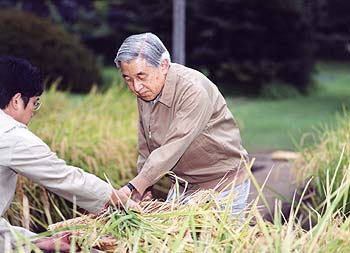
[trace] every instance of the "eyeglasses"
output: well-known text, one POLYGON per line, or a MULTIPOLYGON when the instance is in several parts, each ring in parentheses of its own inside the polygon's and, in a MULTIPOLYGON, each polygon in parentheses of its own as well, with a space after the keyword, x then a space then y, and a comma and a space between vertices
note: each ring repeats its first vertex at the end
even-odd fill
MULTIPOLYGON (((40 109, 41 105, 42 104, 40 100, 38 98, 37 102, 36 100, 33 106, 33 111, 36 111, 40 109)), ((28 103, 30 99, 28 97, 24 96, 22 96, 22 98, 26 105, 28 103)))
POLYGON ((33 111, 36 111, 40 109, 41 105, 42 104, 40 100, 38 100, 34 103, 33 107, 33 111))

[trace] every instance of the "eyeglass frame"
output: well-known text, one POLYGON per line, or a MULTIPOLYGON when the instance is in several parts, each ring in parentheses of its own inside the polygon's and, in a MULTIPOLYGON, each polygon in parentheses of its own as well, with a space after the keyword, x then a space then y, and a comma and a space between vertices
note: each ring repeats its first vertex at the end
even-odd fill
MULTIPOLYGON (((37 102, 36 100, 33 106, 33 111, 38 111, 40 108, 42 104, 40 100, 38 98, 37 102)), ((29 102, 30 98, 26 96, 22 96, 22 98, 23 102, 27 105, 29 102)))

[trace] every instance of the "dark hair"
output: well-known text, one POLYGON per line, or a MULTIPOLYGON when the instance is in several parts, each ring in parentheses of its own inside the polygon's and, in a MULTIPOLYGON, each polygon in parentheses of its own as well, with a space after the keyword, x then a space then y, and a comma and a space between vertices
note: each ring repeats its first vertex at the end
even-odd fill
POLYGON ((43 92, 43 88, 42 77, 39 70, 35 67, 30 64, 27 60, 10 56, 0 56, 0 108, 5 109, 14 95, 17 93, 21 93, 22 96, 28 98, 23 100, 26 107, 28 103, 30 98, 34 96, 40 96, 43 92))

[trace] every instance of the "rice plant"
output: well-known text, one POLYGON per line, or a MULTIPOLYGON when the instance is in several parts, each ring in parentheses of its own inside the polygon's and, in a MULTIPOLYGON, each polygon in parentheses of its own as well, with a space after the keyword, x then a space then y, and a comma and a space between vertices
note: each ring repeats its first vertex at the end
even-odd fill
MULTIPOLYGON (((200 191, 193 194, 190 202, 184 206, 178 202, 166 203, 155 200, 141 203, 141 210, 135 211, 129 209, 121 210, 112 207, 98 215, 88 215, 54 224, 49 227, 53 233, 67 231, 71 232, 70 238, 72 246, 70 252, 77 252, 75 244, 79 245, 79 252, 89 252, 93 249, 103 250, 103 252, 260 252, 279 252, 283 253, 296 252, 348 252, 350 248, 350 219, 342 215, 336 208, 345 196, 350 185, 350 171, 348 171, 339 186, 336 196, 322 214, 315 211, 319 217, 318 223, 309 230, 304 230, 301 225, 301 221, 298 216, 298 210, 302 207, 302 202, 293 202, 291 211, 288 217, 281 216, 281 203, 276 202, 274 223, 264 221, 257 208, 258 197, 245 212, 246 216, 245 220, 227 214, 220 206, 228 203, 218 201, 216 197, 218 193, 211 191, 200 191)), ((26 245, 36 252, 42 252, 37 248, 26 241, 26 245)), ((49 233, 42 233, 39 237, 49 235, 49 233)))
MULTIPOLYGON (((312 183, 308 200, 311 206, 320 213, 323 214, 326 209, 332 205, 333 201, 337 196, 337 192, 350 168, 350 119, 345 110, 342 116, 338 115, 336 125, 333 129, 326 126, 318 128, 312 133, 309 133, 314 140, 314 145, 306 147, 301 147, 302 158, 296 162, 297 172, 299 180, 302 181, 312 178, 312 183)), ((343 214, 347 215, 350 210, 350 206, 348 194, 345 194, 342 200, 338 202, 338 205, 335 210, 341 210, 343 214)), ((347 193, 350 193, 349 188, 347 193)))

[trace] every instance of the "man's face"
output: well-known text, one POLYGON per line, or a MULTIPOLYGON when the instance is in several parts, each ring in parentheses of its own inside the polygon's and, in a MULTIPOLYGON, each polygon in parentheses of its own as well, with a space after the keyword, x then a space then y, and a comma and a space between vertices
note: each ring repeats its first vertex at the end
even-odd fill
POLYGON ((169 65, 167 60, 164 60, 158 68, 156 68, 147 63, 144 58, 139 57, 134 60, 127 62, 121 62, 120 67, 122 75, 128 86, 131 91, 135 94, 142 99, 146 101, 150 101, 154 100, 161 91, 164 85, 167 72, 168 72, 169 65))
POLYGON ((31 97, 26 107, 24 102, 23 99, 19 93, 19 96, 14 96, 13 99, 17 100, 13 102, 17 103, 17 107, 16 110, 14 110, 12 115, 14 119, 26 125, 28 125, 30 121, 34 114, 34 110, 35 106, 38 102, 39 101, 39 97, 37 96, 31 97))

